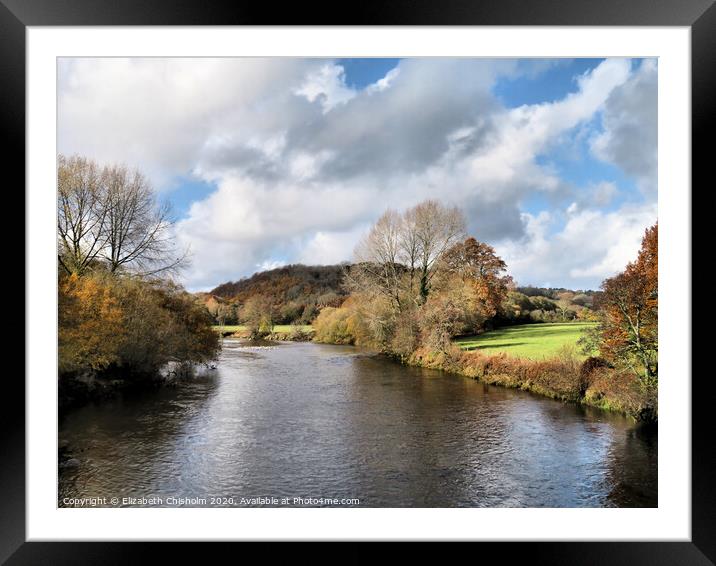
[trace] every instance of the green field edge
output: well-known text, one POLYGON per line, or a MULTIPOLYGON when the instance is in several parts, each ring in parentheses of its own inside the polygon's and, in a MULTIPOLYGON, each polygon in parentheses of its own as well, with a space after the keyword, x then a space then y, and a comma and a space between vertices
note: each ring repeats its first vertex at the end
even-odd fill
POLYGON ((592 322, 567 322, 563 323, 537 323, 504 327, 477 335, 459 337, 453 342, 463 350, 489 355, 502 354, 510 357, 537 360, 543 360, 557 357, 565 346, 574 348, 573 355, 580 359, 586 359, 589 355, 579 350, 578 341, 582 336, 585 330, 596 327, 598 323, 592 322))

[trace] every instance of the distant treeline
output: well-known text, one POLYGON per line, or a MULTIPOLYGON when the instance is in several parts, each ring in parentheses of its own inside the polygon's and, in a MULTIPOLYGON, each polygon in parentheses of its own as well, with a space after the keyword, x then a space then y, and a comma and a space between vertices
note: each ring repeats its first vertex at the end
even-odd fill
POLYGON ((571 290, 563 288, 545 288, 529 286, 518 287, 508 292, 497 314, 492 323, 495 327, 534 322, 563 322, 575 320, 590 321, 595 319, 593 308, 599 293, 591 290, 571 290))
POLYGON ((514 290, 530 297, 535 296, 544 296, 551 299, 559 299, 561 294, 567 292, 572 293, 575 295, 581 295, 585 296, 580 300, 591 302, 591 298, 599 291, 587 290, 572 290, 560 287, 559 288, 549 287, 538 287, 530 285, 525 286, 517 286, 514 290))
MULTIPOLYGON (((270 318, 272 324, 311 324, 324 307, 339 307, 348 295, 345 283, 345 275, 350 268, 349 264, 318 266, 294 264, 257 273, 249 277, 219 285, 208 293, 198 293, 217 324, 231 325, 248 323, 256 311, 258 302, 264 304, 265 318, 270 318)), ((591 311, 597 292, 590 290, 571 290, 564 288, 549 288, 530 286, 517 286, 508 293, 497 314, 489 323, 494 327, 533 322, 561 322, 573 320, 593 320, 593 315, 591 311)))
POLYGON ((258 310, 266 311, 263 316, 270 317, 272 324, 310 324, 318 315, 321 309, 328 306, 339 307, 348 294, 343 285, 343 279, 347 265, 310 266, 294 264, 254 274, 250 277, 219 285, 207 294, 199 294, 217 323, 230 325, 248 323, 258 310))

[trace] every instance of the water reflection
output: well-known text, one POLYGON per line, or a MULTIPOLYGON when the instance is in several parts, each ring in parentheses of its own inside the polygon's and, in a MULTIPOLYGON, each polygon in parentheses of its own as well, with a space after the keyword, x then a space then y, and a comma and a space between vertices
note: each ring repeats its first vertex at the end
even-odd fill
POLYGON ((406 367, 352 348, 309 344, 254 344, 249 347, 228 339, 217 371, 198 378, 189 385, 81 409, 68 415, 60 425, 60 437, 67 440, 81 467, 60 472, 60 506, 64 497, 233 497, 236 501, 243 497, 301 497, 360 498, 361 505, 379 507, 536 506, 656 506, 657 433, 619 417, 438 372, 406 367))

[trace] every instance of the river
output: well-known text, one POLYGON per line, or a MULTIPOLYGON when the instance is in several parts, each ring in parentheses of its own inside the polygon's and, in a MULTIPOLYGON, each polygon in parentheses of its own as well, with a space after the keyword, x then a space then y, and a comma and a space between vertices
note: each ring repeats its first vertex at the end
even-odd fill
POLYGON ((254 506, 258 505, 404 507, 649 507, 657 506, 657 433, 655 427, 645 428, 622 417, 436 371, 409 367, 350 347, 288 342, 257 347, 234 340, 225 340, 218 367, 176 387, 130 395, 75 410, 60 419, 59 438, 66 441, 79 467, 59 470, 58 506, 73 506, 72 498, 115 498, 129 506, 254 506))

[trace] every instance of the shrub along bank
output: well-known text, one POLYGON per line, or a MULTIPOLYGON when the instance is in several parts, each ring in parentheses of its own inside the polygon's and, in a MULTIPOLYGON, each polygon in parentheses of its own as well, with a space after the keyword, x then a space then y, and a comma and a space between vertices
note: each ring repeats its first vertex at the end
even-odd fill
POLYGON ((537 360, 511 357, 505 354, 488 355, 478 352, 465 351, 456 346, 438 353, 421 348, 404 360, 406 364, 441 370, 480 380, 486 383, 524 390, 567 402, 574 402, 624 414, 636 420, 653 421, 657 419, 658 409, 656 392, 645 388, 640 380, 631 372, 617 370, 600 358, 592 357, 580 362, 573 349, 565 348, 558 356, 551 359, 537 360))

